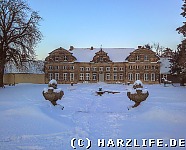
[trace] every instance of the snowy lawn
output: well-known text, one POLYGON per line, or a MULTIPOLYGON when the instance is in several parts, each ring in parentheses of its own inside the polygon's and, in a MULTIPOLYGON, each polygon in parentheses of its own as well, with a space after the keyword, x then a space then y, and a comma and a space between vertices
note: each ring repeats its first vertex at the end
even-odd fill
MULTIPOLYGON (((147 143, 147 147, 142 147, 142 139, 163 139, 163 143, 169 144, 169 139, 186 139, 186 87, 175 86, 169 85, 167 88, 162 85, 145 85, 150 93, 149 97, 136 108, 128 110, 127 107, 132 105, 135 103, 129 100, 126 93, 130 86, 119 84, 108 84, 100 83, 96 84, 78 84, 73 86, 73 88, 68 85, 57 85, 64 91, 64 95, 61 101, 56 102, 64 106, 64 111, 57 107, 52 106, 50 102, 45 100, 42 94, 43 89, 47 87, 47 85, 41 84, 19 84, 14 87, 8 86, 4 89, 0 89, 0 150, 68 150, 73 149, 71 146, 71 141, 73 138, 85 140, 79 144, 86 145, 83 147, 78 147, 78 141, 74 141, 75 149, 84 149, 88 143, 86 139, 87 137, 91 142, 91 150, 108 149, 137 149, 135 147, 117 147, 116 139, 122 139, 126 142, 126 139, 137 139, 140 146, 138 149, 156 149, 157 147, 155 143, 152 148, 148 148, 148 140, 147 143), (112 146, 103 148, 103 146, 98 147, 98 139, 105 139, 106 144, 109 139, 113 140, 115 147, 112 146), (101 96, 97 96, 95 92, 101 87, 105 90, 119 91, 121 93, 111 94, 106 93, 101 96)), ((175 149, 179 149, 178 145, 175 149)), ((170 147, 165 149, 171 149, 170 147)), ((132 146, 135 144, 131 143, 132 146)))

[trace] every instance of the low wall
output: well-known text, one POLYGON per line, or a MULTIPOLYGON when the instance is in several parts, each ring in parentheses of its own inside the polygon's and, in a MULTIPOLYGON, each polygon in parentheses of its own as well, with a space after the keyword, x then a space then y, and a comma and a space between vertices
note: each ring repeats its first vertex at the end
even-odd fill
POLYGON ((4 77, 4 84, 10 84, 25 83, 31 83, 40 84, 44 84, 45 82, 45 74, 35 74, 19 73, 11 73, 9 74, 5 74, 4 77))

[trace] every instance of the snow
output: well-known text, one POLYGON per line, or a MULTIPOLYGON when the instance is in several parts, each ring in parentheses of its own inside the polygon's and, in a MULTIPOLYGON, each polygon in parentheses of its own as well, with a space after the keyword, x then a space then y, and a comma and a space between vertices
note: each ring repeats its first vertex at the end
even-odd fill
MULTIPOLYGON (((98 139, 112 139, 115 141, 118 139, 138 139, 140 144, 142 139, 163 139, 166 144, 171 139, 186 139, 186 115, 186 87, 175 86, 169 85, 165 88, 163 84, 151 85, 145 85, 149 92, 149 97, 136 108, 128 110, 127 107, 135 104, 127 98, 127 90, 132 88, 132 85, 112 84, 99 83, 97 84, 86 84, 75 84, 74 90, 69 90, 70 85, 66 84, 58 84, 58 87, 64 91, 63 99, 56 102, 64 106, 64 110, 62 110, 57 106, 53 106, 49 101, 45 100, 42 94, 42 90, 47 87, 47 84, 16 84, 16 86, 8 86, 0 89, 0 144, 0 150, 7 150, 72 150, 71 141, 74 138, 78 139, 79 138, 83 139, 87 145, 86 138, 91 140, 91 150, 112 149, 137 149, 130 147, 121 148, 113 147, 105 148, 96 146, 98 139), (97 96, 95 93, 100 87, 108 91, 118 91, 121 93, 112 94, 106 93, 101 96, 97 96)), ((85 149, 85 147, 79 148, 75 140, 75 145, 77 149, 85 149)), ((158 149, 155 144, 151 149, 158 149)), ((148 149, 148 147, 146 148, 141 147, 138 149, 148 149)), ((170 149, 170 147, 161 149, 170 149)))
POLYGON ((170 74, 169 70, 170 71, 171 62, 170 64, 170 58, 166 57, 162 57, 164 58, 160 58, 160 63, 161 61, 160 68, 160 73, 163 74, 170 74))
POLYGON ((141 80, 136 80, 134 83, 134 85, 139 85, 143 86, 143 84, 141 80))
POLYGON ((52 79, 49 83, 49 84, 53 84, 57 85, 57 81, 54 79, 52 79))
MULTIPOLYGON (((129 54, 135 50, 134 48, 102 48, 103 51, 107 53, 107 54, 110 58, 111 61, 116 62, 125 62, 125 60, 129 54)), ((100 48, 95 48, 92 50, 89 49, 91 48, 75 48, 71 51, 70 51, 74 57, 76 57, 77 60, 75 61, 80 62, 89 62, 93 60, 93 58, 98 51, 100 51, 100 48)))

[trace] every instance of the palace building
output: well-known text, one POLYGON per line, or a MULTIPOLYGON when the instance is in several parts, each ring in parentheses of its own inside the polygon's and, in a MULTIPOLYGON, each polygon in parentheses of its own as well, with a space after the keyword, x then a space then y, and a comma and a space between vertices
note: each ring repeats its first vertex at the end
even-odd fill
POLYGON ((136 80, 140 80, 144 83, 154 84, 155 83, 159 83, 160 73, 160 65, 159 58, 154 51, 139 46, 137 49, 131 48, 92 48, 94 47, 88 48, 74 48, 72 45, 69 50, 62 48, 61 47, 53 51, 46 57, 45 62, 45 82, 48 83, 52 79, 56 79, 59 84, 80 83, 95 83, 99 82, 112 83, 128 83, 128 82, 132 83, 136 80))

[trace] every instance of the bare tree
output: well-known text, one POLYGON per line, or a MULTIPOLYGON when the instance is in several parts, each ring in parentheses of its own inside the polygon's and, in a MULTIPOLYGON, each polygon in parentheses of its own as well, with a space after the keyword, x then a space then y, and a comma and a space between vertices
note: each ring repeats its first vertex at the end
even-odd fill
POLYGON ((149 43, 144 45, 143 47, 154 51, 154 53, 155 51, 157 55, 160 56, 161 56, 163 51, 165 48, 158 43, 153 42, 155 43, 149 44, 149 43))
POLYGON ((23 54, 25 58, 30 59, 34 57, 35 53, 34 48, 39 41, 41 40, 42 36, 41 32, 39 30, 38 25, 39 27, 39 22, 42 18, 39 16, 37 12, 32 10, 24 0, 1 0, 0 3, 0 87, 4 86, 3 85, 3 79, 5 64, 10 61, 14 62, 16 65, 21 64, 22 60, 22 58, 23 54))

